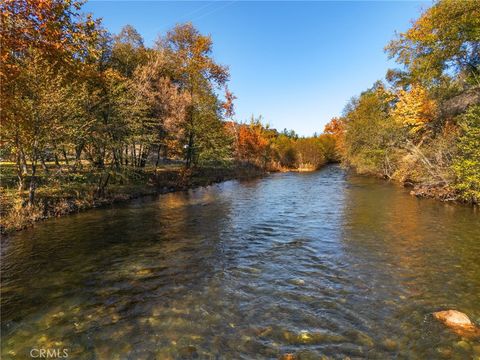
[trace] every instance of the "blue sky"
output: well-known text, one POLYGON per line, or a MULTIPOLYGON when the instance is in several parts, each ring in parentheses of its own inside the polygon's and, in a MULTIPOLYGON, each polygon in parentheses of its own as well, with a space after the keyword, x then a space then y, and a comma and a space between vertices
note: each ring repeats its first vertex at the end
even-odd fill
POLYGON ((404 31, 431 2, 395 1, 306 1, 216 1, 212 2, 128 1, 89 1, 84 7, 85 11, 102 18, 105 27, 116 34, 125 24, 133 25, 143 36, 147 45, 152 45, 159 34, 163 34, 177 23, 192 22, 202 33, 211 35, 214 45, 213 55, 218 62, 229 66, 231 75, 229 88, 236 96, 236 119, 243 122, 253 115, 262 115, 271 126, 280 130, 284 128, 293 129, 301 135, 310 135, 316 132, 322 132, 324 126, 332 117, 340 115, 344 106, 349 99, 369 87, 378 79, 383 79, 387 69, 395 66, 394 61, 389 61, 383 49, 397 31, 404 31))

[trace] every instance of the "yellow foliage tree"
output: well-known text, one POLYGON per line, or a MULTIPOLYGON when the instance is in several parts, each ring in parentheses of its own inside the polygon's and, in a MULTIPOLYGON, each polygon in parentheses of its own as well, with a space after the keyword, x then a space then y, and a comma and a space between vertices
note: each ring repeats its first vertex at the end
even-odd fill
POLYGON ((418 134, 426 131, 429 123, 431 123, 435 117, 437 110, 437 104, 429 95, 428 90, 419 85, 412 85, 409 91, 401 90, 397 93, 398 101, 393 110, 393 118, 407 128, 408 126, 410 134, 418 134))

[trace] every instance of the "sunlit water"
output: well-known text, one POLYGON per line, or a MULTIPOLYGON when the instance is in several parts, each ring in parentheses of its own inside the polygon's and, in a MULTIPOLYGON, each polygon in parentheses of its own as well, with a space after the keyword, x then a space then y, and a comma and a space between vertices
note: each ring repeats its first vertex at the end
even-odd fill
POLYGON ((31 348, 67 348, 71 359, 163 359, 174 358, 249 359, 277 358, 290 353, 301 359, 335 358, 468 359, 480 357, 480 341, 460 338, 431 317, 433 311, 450 308, 464 311, 475 321, 480 322, 480 216, 473 208, 413 198, 401 187, 374 179, 348 176, 339 167, 331 166, 318 172, 275 174, 259 180, 244 182, 229 182, 183 193, 170 194, 45 222, 9 238, 2 248, 2 358, 29 358, 31 348))

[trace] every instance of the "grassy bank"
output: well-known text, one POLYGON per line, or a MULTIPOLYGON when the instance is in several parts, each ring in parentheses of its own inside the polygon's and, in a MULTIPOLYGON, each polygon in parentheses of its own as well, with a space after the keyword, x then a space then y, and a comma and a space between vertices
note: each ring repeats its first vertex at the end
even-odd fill
POLYGON ((53 217, 57 217, 97 207, 144 196, 184 190, 207 185, 233 179, 244 179, 258 177, 264 175, 265 171, 259 168, 251 166, 237 166, 233 164, 221 166, 199 167, 191 169, 186 169, 181 165, 166 165, 159 167, 133 168, 120 171, 98 171, 86 166, 80 170, 76 171, 64 165, 60 168, 50 164, 40 172, 38 181, 39 185, 36 191, 35 201, 34 205, 28 205, 28 189, 18 191, 15 185, 15 168, 13 163, 0 162, 1 172, 0 205, 1 213, 1 221, 0 225, 1 233, 5 234, 26 228, 38 221, 53 217), (107 178, 108 183, 104 189, 99 189, 99 184, 105 182, 107 178))

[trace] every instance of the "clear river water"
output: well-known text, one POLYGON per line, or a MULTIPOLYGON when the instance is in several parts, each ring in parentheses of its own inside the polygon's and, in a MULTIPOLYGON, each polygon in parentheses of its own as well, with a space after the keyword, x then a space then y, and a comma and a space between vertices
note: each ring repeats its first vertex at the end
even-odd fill
POLYGON ((9 237, 3 242, 1 270, 2 359, 29 359, 32 349, 67 349, 70 359, 294 359, 365 359, 480 359, 480 340, 460 337, 434 319, 431 312, 454 308, 465 313, 475 322, 480 323, 480 213, 475 208, 413 198, 405 188, 380 180, 346 174, 339 166, 328 166, 320 171, 309 173, 283 173, 245 182, 231 181, 199 189, 147 198, 44 222, 9 237))

